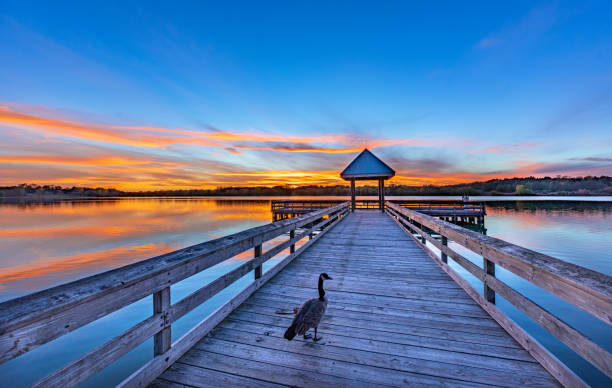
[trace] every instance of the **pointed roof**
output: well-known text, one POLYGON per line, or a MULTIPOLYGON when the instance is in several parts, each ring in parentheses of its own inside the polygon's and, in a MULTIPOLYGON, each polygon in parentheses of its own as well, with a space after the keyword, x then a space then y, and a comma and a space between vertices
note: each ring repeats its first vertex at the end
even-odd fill
POLYGON ((340 175, 344 180, 357 179, 375 179, 382 178, 387 179, 393 177, 396 172, 367 149, 364 149, 344 170, 340 175))

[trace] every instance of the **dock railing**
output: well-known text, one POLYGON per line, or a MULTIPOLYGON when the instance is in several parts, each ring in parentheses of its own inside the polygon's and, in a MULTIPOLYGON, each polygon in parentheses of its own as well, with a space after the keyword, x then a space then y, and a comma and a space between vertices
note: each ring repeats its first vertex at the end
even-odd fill
POLYGON ((272 212, 284 209, 320 209, 325 208, 339 204, 346 201, 332 200, 271 200, 271 208, 272 212))
POLYGON ((403 207, 386 201, 386 211, 452 278, 520 344, 554 376, 565 386, 579 386, 585 383, 531 336, 495 306, 495 297, 497 293, 550 333, 608 376, 612 378, 612 355, 607 351, 564 321, 495 277, 495 266, 498 265, 574 305, 612 326, 612 277, 607 275, 488 236, 477 233, 467 229, 403 207), (479 292, 447 264, 449 257, 483 283, 483 293, 479 292), (449 247, 447 241, 453 241, 483 257, 482 268, 449 247), (426 240, 440 251, 440 257, 427 245, 426 240), (434 237, 428 231, 439 234, 440 239, 434 237))
MULTIPOLYGON (((283 210, 291 213, 291 210, 302 211, 311 211, 315 209, 324 208, 336 205, 345 201, 342 200, 271 200, 271 209, 273 212, 283 210)), ((356 203, 358 209, 379 209, 379 204, 378 200, 357 200, 356 203)))
MULTIPOLYGON (((395 200, 388 201, 408 209, 429 213, 433 215, 449 216, 453 214, 459 214, 466 217, 480 217, 482 220, 486 213, 486 209, 485 202, 465 202, 454 200, 395 200)), ((303 214, 310 211, 336 205, 343 202, 342 200, 271 200, 271 210, 273 215, 282 214, 303 214)), ((380 209, 380 205, 378 200, 368 199, 358 199, 355 201, 356 209, 380 209)))
POLYGON ((464 210, 468 211, 479 212, 486 216, 485 203, 483 202, 465 202, 450 200, 426 200, 428 201, 420 200, 393 200, 388 202, 390 202, 405 208, 418 211, 445 210, 464 210))
POLYGON ((33 386, 74 386, 86 380, 149 338, 154 336, 154 357, 120 384, 120 386, 146 386, 227 316, 239 305, 334 225, 348 212, 349 202, 345 202, 305 215, 268 224, 193 246, 5 302, 0 304, 0 363, 6 362, 149 295, 153 296, 153 315, 39 381, 33 386), (254 281, 209 315, 176 341, 171 344, 171 324, 254 269, 254 281), (170 303, 170 286, 235 256, 249 249, 254 249, 254 257, 175 303, 170 303), (262 264, 288 248, 291 253, 262 275, 262 264), (262 243, 288 233, 290 238, 262 252, 262 243), (296 250, 296 243, 305 238, 310 239, 296 250))

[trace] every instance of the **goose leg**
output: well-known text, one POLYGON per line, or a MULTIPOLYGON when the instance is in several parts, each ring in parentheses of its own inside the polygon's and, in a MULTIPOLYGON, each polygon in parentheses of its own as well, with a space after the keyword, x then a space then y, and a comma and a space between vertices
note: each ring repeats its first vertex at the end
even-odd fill
POLYGON ((314 336, 313 341, 315 342, 323 338, 321 337, 317 337, 317 327, 315 327, 314 330, 314 336))

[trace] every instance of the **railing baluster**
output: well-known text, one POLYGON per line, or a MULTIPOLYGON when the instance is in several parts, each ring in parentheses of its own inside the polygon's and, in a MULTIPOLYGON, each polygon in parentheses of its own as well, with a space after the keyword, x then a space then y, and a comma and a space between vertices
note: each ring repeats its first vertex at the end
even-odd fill
POLYGON ((154 336, 154 355, 159 355, 164 353, 169 350, 171 343, 171 327, 168 323, 168 310, 170 306, 170 287, 167 287, 153 294, 153 309, 154 314, 160 313, 165 315, 164 320, 164 328, 154 336))
MULTIPOLYGON (((289 238, 292 239, 295 237, 295 229, 294 229, 290 231, 290 233, 289 238)), ((290 253, 294 253, 295 251, 295 244, 291 244, 290 247, 290 253)))
MULTIPOLYGON (((484 286, 484 295, 487 301, 491 303, 495 304, 495 291, 488 286, 487 280, 485 277, 484 286)), ((483 257, 483 264, 484 270, 488 276, 495 277, 495 263, 483 257)))
MULTIPOLYGON (((254 278, 257 279, 261 278, 262 274, 262 266, 261 264, 254 268, 254 278)), ((254 257, 257 258, 261 256, 262 252, 262 246, 261 244, 254 247, 254 257)))
MULTIPOLYGON (((446 253, 441 252, 441 258, 442 262, 446 263, 448 262, 446 253)), ((442 236, 442 244, 443 246, 447 246, 448 244, 448 240, 446 236, 442 236)))
POLYGON ((418 225, 422 230, 423 231, 420 237, 421 238, 421 242, 425 245, 426 244, 425 229, 424 224, 423 226, 420 222, 418 225))

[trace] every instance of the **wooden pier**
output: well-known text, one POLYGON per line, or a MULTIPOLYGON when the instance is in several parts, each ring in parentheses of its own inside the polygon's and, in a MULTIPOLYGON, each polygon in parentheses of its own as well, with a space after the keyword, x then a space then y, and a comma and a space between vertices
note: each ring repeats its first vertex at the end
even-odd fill
POLYGON ((350 211, 347 201, 167 254, 0 304, 0 362, 5 362, 151 294, 153 315, 38 382, 36 386, 73 386, 83 382, 149 338, 154 337, 153 358, 120 384, 124 387, 242 386, 246 387, 311 386, 583 386, 587 384, 495 306, 496 295, 503 297, 605 374, 612 378, 612 354, 577 330, 494 276, 496 266, 501 266, 611 325, 612 321, 612 277, 481 234, 387 201, 383 212, 368 210, 350 211), (293 317, 285 313, 316 294, 316 280, 319 272, 328 272, 335 280, 325 282, 330 305, 318 331, 324 338, 316 343, 298 338, 288 342, 281 336, 293 317), (177 340, 171 341, 172 323, 237 280, 252 272, 253 281, 177 340), (171 304, 171 285, 247 250, 252 250, 254 257, 182 299, 171 304), (451 259, 483 282, 482 290, 476 290, 447 264, 451 259), (450 240, 483 256, 481 267, 450 248, 450 240), (284 251, 289 255, 263 273, 261 264, 284 251), (263 244, 284 235, 285 240, 263 250, 263 244))
POLYGON ((392 218, 379 212, 359 211, 351 214, 316 244, 302 254, 245 302, 155 381, 155 386, 166 386, 170 383, 201 386, 215 380, 218 386, 228 385, 265 386, 269 383, 301 387, 324 386, 399 386, 409 384, 423 386, 488 384, 506 386, 555 386, 557 381, 488 315, 408 236, 396 225, 392 218), (292 316, 276 314, 279 309, 290 310, 317 293, 317 277, 322 271, 333 275, 333 280, 326 282, 329 308, 319 331, 324 338, 318 343, 297 338, 290 342, 283 338, 284 331, 291 324, 292 316))
MULTIPOLYGON (((486 207, 485 202, 466 202, 451 200, 389 200, 388 202, 402 207, 403 208, 416 211, 444 220, 455 223, 459 222, 462 223, 484 224, 484 218, 486 214, 486 207)), ((272 221, 277 221, 283 219, 299 216, 310 212, 339 204, 343 202, 342 200, 271 200, 272 221)), ((355 209, 380 209, 380 204, 379 200, 355 200, 355 209)))

